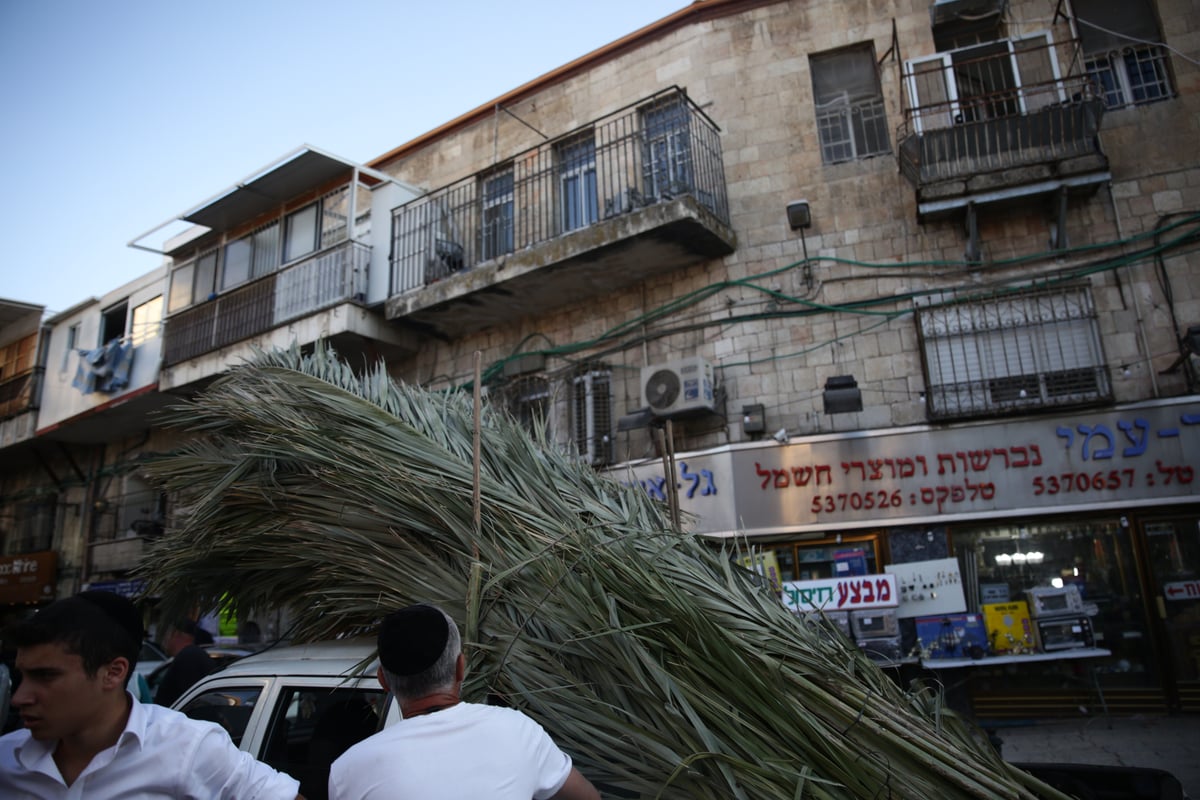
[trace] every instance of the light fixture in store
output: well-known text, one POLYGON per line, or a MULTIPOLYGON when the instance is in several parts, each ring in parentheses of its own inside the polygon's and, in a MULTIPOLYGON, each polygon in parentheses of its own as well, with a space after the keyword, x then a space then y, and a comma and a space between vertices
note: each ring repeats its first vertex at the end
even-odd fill
POLYGON ((995 563, 999 566, 1005 566, 1033 564, 1041 564, 1044 560, 1044 554, 1039 551, 1026 552, 1028 553, 1016 552, 1011 554, 1001 553, 994 556, 995 563))

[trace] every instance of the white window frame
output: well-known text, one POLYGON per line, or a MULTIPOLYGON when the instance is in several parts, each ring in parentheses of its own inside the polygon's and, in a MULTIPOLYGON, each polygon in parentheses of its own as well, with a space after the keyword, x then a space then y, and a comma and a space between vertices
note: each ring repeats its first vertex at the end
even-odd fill
MULTIPOLYGON (((1175 94, 1166 62, 1166 54, 1162 47, 1154 45, 1124 47, 1119 51, 1115 50, 1086 56, 1084 68, 1096 83, 1096 90, 1103 100, 1106 108, 1113 110, 1148 104, 1168 99, 1175 94), (1130 56, 1140 63, 1149 63, 1157 76, 1154 84, 1159 95, 1139 100, 1134 97, 1135 86, 1131 79, 1128 64, 1130 56), (1112 77, 1112 90, 1108 89, 1100 77, 1101 73, 1112 77)), ((1141 88, 1152 84, 1142 83, 1136 88, 1141 88)))
MULTIPOLYGON (((912 110, 936 103, 948 103, 948 109, 944 117, 940 112, 937 116, 942 122, 930 125, 923 114, 913 115, 914 131, 919 134, 927 128, 931 130, 949 127, 963 114, 963 102, 958 88, 954 65, 954 55, 983 47, 996 42, 989 42, 906 60, 905 65, 904 82, 912 110), (941 63, 942 86, 946 96, 940 99, 922 98, 917 81, 918 68, 933 63, 941 63)), ((1062 84, 1061 68, 1055 55, 1054 42, 1050 31, 1046 30, 1028 35, 998 41, 1007 45, 1012 75, 1021 115, 1029 112, 1026 93, 1023 89, 1017 44, 1038 40, 1044 42, 1054 81, 1057 86, 1059 103, 1068 100, 1062 84)), ((920 74, 932 74, 932 70, 920 74)))

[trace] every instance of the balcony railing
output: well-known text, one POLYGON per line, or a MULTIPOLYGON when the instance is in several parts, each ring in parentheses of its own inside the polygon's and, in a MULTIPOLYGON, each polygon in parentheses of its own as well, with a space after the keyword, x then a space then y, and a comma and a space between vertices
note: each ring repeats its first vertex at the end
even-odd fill
MULTIPOLYGON (((1103 112, 1103 101, 1094 95, 1091 79, 1083 74, 1060 78, 1054 68, 1056 51, 1049 43, 1032 46, 1029 42, 995 43, 993 56, 968 60, 933 60, 920 65, 905 77, 925 104, 908 109, 897 136, 901 172, 919 189, 941 182, 1066 161, 1087 156, 1102 157, 1097 137, 1103 112)), ((1005 176, 1008 181, 1021 181, 1020 174, 1005 176)))
POLYGON ((391 295, 424 287, 451 274, 651 206, 689 195, 727 226, 729 218, 718 127, 676 87, 660 93, 522 153, 489 170, 471 175, 393 210, 391 295))
POLYGON ((4 380, 0 382, 0 420, 6 420, 28 411, 37 410, 40 396, 40 388, 43 377, 44 368, 36 367, 31 370, 4 380))
POLYGON ((163 362, 168 367, 271 330, 292 320, 312 314, 339 303, 361 301, 365 298, 371 247, 356 241, 343 241, 304 260, 171 316, 165 322, 163 362))

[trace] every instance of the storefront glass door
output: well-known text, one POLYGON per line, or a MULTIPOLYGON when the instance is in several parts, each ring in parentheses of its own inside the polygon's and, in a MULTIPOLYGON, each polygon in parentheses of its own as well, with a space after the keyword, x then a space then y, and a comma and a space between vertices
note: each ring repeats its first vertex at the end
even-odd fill
POLYGON ((1188 516, 1162 519, 1145 519, 1142 525, 1146 545, 1147 561, 1162 640, 1162 648, 1166 668, 1177 685, 1200 683, 1200 517, 1188 516))

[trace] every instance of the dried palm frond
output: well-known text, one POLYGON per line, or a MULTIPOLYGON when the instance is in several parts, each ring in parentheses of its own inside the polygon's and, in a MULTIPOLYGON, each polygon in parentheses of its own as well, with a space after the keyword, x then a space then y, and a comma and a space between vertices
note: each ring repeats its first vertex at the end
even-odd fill
POLYGON ((592 780, 630 796, 684 798, 835 798, 1064 797, 1002 761, 973 727, 944 708, 929 690, 903 691, 856 648, 800 623, 756 578, 710 544, 671 529, 661 508, 639 489, 624 487, 534 440, 501 414, 483 413, 480 475, 482 514, 477 530, 473 501, 473 410, 469 396, 432 393, 391 382, 381 365, 359 376, 323 346, 309 357, 293 351, 262 354, 171 412, 169 424, 196 434, 190 444, 156 461, 150 471, 187 511, 153 550, 142 571, 168 611, 230 602, 236 610, 284 607, 298 620, 295 639, 310 640, 370 629, 382 614, 409 602, 432 601, 459 620, 469 658, 467 700, 496 696, 537 719, 592 780))

